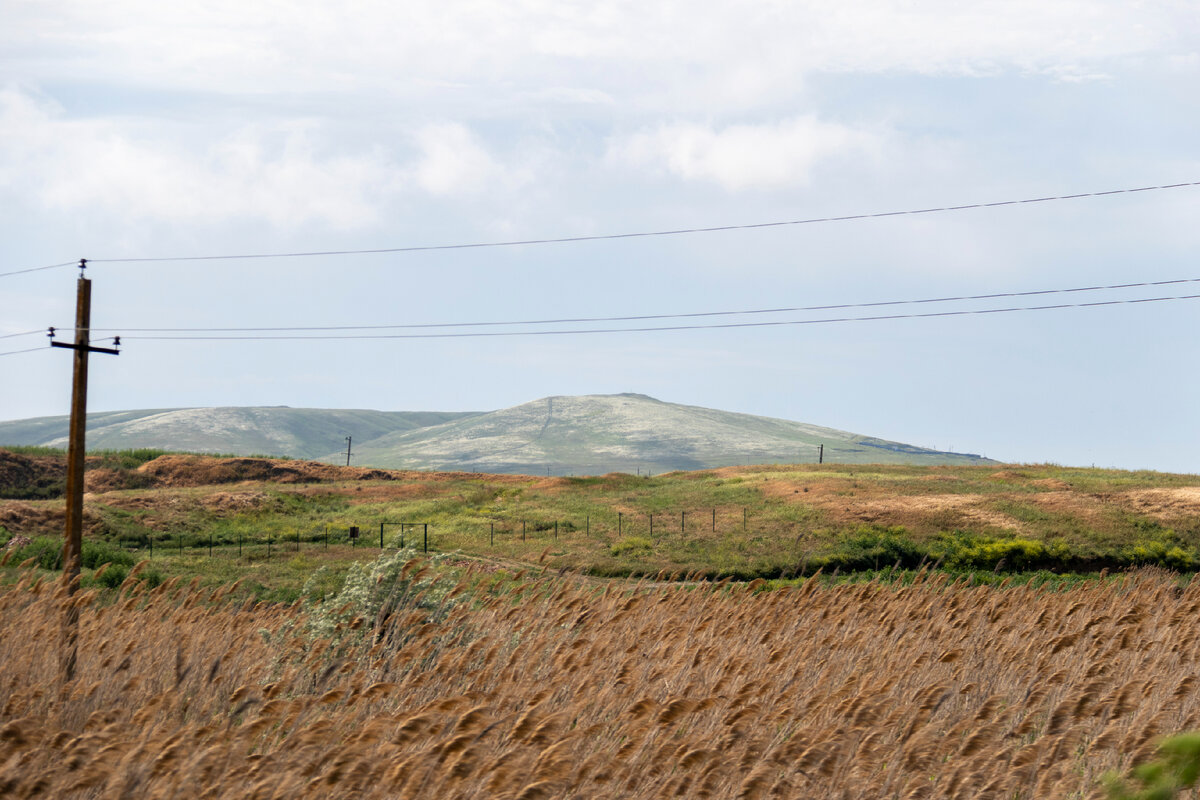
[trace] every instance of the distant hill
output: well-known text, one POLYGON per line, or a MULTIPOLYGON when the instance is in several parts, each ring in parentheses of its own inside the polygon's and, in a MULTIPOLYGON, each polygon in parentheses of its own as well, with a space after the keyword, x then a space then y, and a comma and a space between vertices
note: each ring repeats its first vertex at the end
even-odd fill
MULTIPOLYGON (((285 407, 178 409, 117 412, 88 415, 88 449, 156 448, 169 450, 247 455, 265 454, 339 462, 344 458, 345 435, 353 436, 353 465, 388 468, 542 474, 601 474, 609 472, 661 472, 749 464, 816 462, 822 444, 826 463, 992 464, 978 455, 943 452, 810 424, 665 402, 640 394, 554 396, 493 412, 386 412, 363 410, 294 409, 285 407)), ((68 420, 66 416, 0 423, 0 444, 65 446, 68 420)))
MULTIPOLYGON (((242 455, 270 455, 317 459, 345 448, 345 436, 353 436, 353 444, 387 434, 442 423, 469 415, 474 412, 389 412, 366 410, 302 409, 283 407, 230 407, 139 410, 88 414, 87 441, 88 450, 150 448, 180 451, 242 455)), ((0 423, 0 445, 38 445, 66 448, 69 416, 55 416, 0 423)))
POLYGON ((548 397, 506 409, 451 421, 440 425, 389 434, 363 444, 358 450, 358 463, 388 468, 473 470, 506 473, 599 474, 610 472, 659 472, 747 464, 817 462, 819 445, 823 445, 825 462, 852 463, 967 464, 992 463, 975 455, 942 452, 804 423, 663 402, 642 394, 548 397))

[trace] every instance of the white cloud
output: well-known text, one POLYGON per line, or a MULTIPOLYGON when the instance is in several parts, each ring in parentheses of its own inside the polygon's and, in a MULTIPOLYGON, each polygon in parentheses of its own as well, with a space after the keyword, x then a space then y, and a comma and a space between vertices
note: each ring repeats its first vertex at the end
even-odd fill
POLYGON ((684 179, 714 182, 729 190, 768 189, 808 183, 812 171, 824 162, 851 157, 874 156, 882 145, 882 136, 835 123, 823 122, 809 114, 774 124, 757 125, 737 124, 718 129, 694 123, 670 124, 616 140, 610 145, 609 157, 613 162, 640 169, 670 173, 684 179))
POLYGON ((411 163, 403 164, 377 146, 349 152, 338 147, 316 122, 291 120, 245 124, 200 141, 193 127, 124 119, 71 119, 49 99, 12 87, 0 89, 0 192, 53 211, 98 210, 131 222, 151 220, 208 224, 235 221, 265 222, 290 231, 317 223, 336 230, 359 230, 380 222, 382 207, 400 196, 421 191, 440 196, 476 193, 500 177, 512 178, 513 172, 502 169, 464 125, 450 123, 426 125, 410 137, 419 152, 411 163))
POLYGON ((455 123, 440 123, 424 126, 412 137, 422 154, 413 171, 416 182, 426 191, 437 196, 479 192, 503 171, 466 126, 455 123))
POLYGON ((9 76, 72 79, 86 75, 99 82, 236 94, 348 92, 476 106, 552 88, 563 97, 609 96, 624 107, 677 109, 681 103, 737 108, 790 94, 807 75, 824 72, 950 74, 1036 73, 1069 78, 1107 73, 1110 60, 1134 57, 1167 60, 1197 51, 1195 13, 1189 2, 1132 4, 1123 0, 855 0, 785 0, 634 3, 629 0, 526 0, 522 2, 366 1, 337 5, 317 0, 249 3, 221 0, 200 4, 161 3, 148 0, 48 0, 7 5, 0 41, 1 64, 9 76))

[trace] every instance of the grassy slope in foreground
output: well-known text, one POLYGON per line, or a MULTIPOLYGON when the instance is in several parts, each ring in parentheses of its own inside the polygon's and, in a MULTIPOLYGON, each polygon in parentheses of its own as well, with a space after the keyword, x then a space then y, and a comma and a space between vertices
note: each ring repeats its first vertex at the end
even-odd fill
MULTIPOLYGON (((391 473, 311 465, 311 474, 285 463, 164 456, 134 471, 146 488, 91 492, 85 507, 89 536, 146 553, 153 539, 157 562, 169 572, 213 570, 233 579, 242 568, 271 571, 281 558, 309 560, 295 568, 302 575, 322 553, 324 531, 331 529, 338 559, 362 558, 366 553, 336 550, 350 524, 362 528, 365 544, 377 549, 380 523, 429 522, 432 549, 609 575, 703 572, 713 576, 771 577, 810 573, 816 569, 851 571, 936 564, 963 571, 1090 570, 1152 563, 1191 571, 1200 557, 1200 476, 1036 466, 1011 467, 801 466, 742 467, 645 477, 617 474, 591 478, 561 478, 453 473, 391 473), (197 486, 187 479, 203 474, 221 485, 197 486), (266 562, 267 538, 274 542, 273 561, 266 562), (242 478, 266 474, 289 482, 242 478), (206 559, 210 540, 217 554, 206 559)), ((57 536, 61 530, 62 501, 7 501, 0 504, 0 524, 11 534, 57 536)), ((398 544, 400 527, 385 527, 385 545, 398 544)), ((119 475, 107 475, 113 486, 126 486, 119 475)))

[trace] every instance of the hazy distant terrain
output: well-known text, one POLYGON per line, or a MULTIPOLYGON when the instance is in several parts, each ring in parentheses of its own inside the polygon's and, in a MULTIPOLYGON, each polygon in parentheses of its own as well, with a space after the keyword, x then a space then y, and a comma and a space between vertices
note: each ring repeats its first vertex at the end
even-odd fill
MULTIPOLYGON (((441 423, 471 414, 467 412, 388 412, 368 410, 304 409, 282 407, 233 407, 142 410, 88 414, 87 449, 154 448, 181 451, 243 455, 261 454, 316 459, 345 448, 347 435, 354 437, 354 443, 390 433, 441 423)), ((0 444, 66 447, 69 417, 58 416, 0 423, 0 444)))
MULTIPOLYGON (((345 436, 353 436, 353 465, 391 468, 546 474, 601 474, 609 472, 659 472, 747 464, 816 462, 822 444, 826 463, 990 464, 977 455, 942 452, 810 424, 663 402, 640 394, 547 397, 507 409, 489 412, 387 412, 364 410, 298 409, 283 407, 166 409, 89 414, 88 449, 149 448, 244 455, 265 454, 340 462, 344 458, 345 436)), ((0 423, 0 445, 65 446, 68 419, 64 416, 0 423)))
POLYGON ((389 434, 364 444, 359 450, 360 463, 383 467, 431 469, 474 469, 479 471, 566 474, 685 470, 744 464, 815 462, 822 443, 826 462, 944 464, 988 463, 976 456, 939 452, 809 424, 658 401, 644 395, 624 394, 545 398, 503 410, 451 421, 440 425, 389 434))

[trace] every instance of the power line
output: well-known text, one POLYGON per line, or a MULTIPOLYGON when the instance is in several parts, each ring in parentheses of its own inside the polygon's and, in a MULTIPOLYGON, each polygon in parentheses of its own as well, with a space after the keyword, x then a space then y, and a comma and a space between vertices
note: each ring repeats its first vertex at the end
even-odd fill
MULTIPOLYGON (((447 328, 636 321, 751 315, 849 309, 997 299, 1140 288, 1200 282, 1200 278, 1181 279, 1054 289, 1048 289, 907 300, 899 300, 731 311, 718 311, 620 316, 567 318, 534 320, 396 324, 263 327, 119 328, 123 332, 161 333, 176 332, 293 332, 447 328)), ((93 331, 107 331, 119 329, 94 328, 93 331)))
POLYGON ((126 340, 187 341, 306 340, 369 340, 504 337, 651 332, 768 327, 946 317, 1082 308, 1200 299, 1200 294, 1191 295, 1100 301, 1084 303, 981 309, 957 310, 911 314, 881 315, 877 316, 755 322, 738 322, 648 327, 507 331, 448 333, 387 334, 351 335, 342 334, 324 335, 236 335, 204 336, 122 336, 126 340))
POLYGON ((90 263, 122 263, 287 258, 345 255, 361 255, 507 247, 668 236, 766 228, 926 214, 1021 205, 1200 186, 1200 181, 1171 184, 990 202, 976 203, 918 209, 756 223, 581 236, 486 242, 365 249, 298 252, 261 253, 93 259, 89 259, 90 263))
POLYGON ((45 333, 47 329, 43 328, 34 330, 0 335, 0 339, 14 338, 36 334, 45 333))
POLYGON ((45 350, 50 348, 44 346, 42 347, 32 348, 21 350, 4 352, 0 352, 0 357, 32 352, 39 350, 45 350))
POLYGON ((0 273, 0 278, 46 270, 78 265, 79 261, 72 261, 49 265, 22 269, 0 273))

